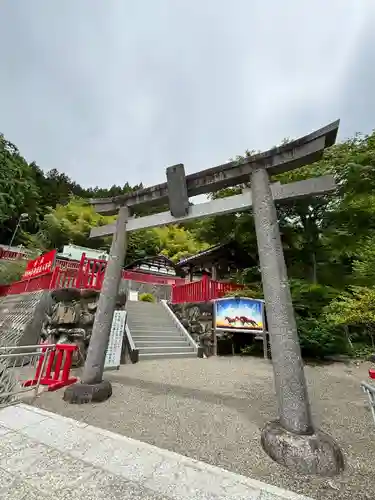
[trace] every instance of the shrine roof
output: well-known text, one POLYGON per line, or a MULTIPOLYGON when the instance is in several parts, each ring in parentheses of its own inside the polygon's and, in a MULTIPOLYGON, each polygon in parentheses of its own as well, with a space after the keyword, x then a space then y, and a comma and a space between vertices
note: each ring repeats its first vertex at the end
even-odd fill
POLYGON ((247 267, 253 259, 246 254, 238 245, 235 241, 232 240, 213 246, 205 250, 186 258, 182 259, 177 263, 177 267, 181 268, 185 268, 199 266, 215 261, 217 259, 223 259, 236 264, 240 267, 247 267))
POLYGON ((124 269, 129 270, 141 269, 144 271, 146 266, 151 273, 155 268, 159 271, 161 269, 165 269, 173 272, 176 276, 183 277, 185 276, 185 272, 179 267, 170 259, 163 255, 156 255, 156 256, 140 258, 124 266, 124 269))

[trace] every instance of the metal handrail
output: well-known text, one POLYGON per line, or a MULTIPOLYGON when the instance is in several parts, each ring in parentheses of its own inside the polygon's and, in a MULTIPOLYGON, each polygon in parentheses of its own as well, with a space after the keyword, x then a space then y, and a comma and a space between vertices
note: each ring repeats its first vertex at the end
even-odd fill
POLYGON ((17 346, 6 346, 0 347, 0 407, 16 403, 22 394, 28 392, 34 392, 34 399, 38 394, 43 372, 48 358, 48 354, 56 350, 56 344, 37 344, 39 345, 17 346), (24 380, 19 380, 19 374, 22 378, 22 369, 27 366, 33 367, 36 366, 38 360, 41 365, 41 369, 33 385, 26 385, 24 380))
POLYGON ((132 338, 130 330, 127 323, 126 322, 125 329, 126 333, 131 350, 135 350, 136 348, 134 341, 132 338))
POLYGON ((190 334, 187 330, 182 324, 176 315, 169 306, 167 301, 163 299, 162 298, 161 302, 163 306, 168 312, 181 332, 186 336, 190 344, 198 351, 199 346, 196 341, 192 338, 190 334))
POLYGON ((374 422, 375 424, 375 386, 363 381, 362 383, 361 381, 361 386, 364 392, 368 395, 370 406, 370 408, 374 422))

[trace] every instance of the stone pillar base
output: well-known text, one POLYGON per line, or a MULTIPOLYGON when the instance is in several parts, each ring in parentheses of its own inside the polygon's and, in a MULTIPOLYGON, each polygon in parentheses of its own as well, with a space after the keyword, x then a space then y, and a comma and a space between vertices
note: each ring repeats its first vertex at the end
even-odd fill
POLYGON ((100 402, 107 400, 112 394, 112 387, 109 381, 102 380, 104 381, 95 384, 77 383, 73 385, 68 386, 64 391, 63 400, 68 402, 72 404, 82 404, 100 402))
POLYGON ((336 442, 330 436, 319 430, 310 435, 300 435, 292 433, 286 430, 277 422, 268 422, 262 431, 261 438, 261 443, 264 450, 274 461, 296 472, 308 475, 314 474, 327 477, 336 475, 340 473, 344 470, 344 457, 341 450, 336 442))

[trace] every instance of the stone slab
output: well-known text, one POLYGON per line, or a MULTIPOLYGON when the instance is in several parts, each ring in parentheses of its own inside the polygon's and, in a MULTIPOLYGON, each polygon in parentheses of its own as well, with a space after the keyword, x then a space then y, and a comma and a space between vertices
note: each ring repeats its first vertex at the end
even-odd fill
POLYGON ((124 436, 23 404, 0 410, 0 428, 9 430, 0 441, 0 497, 14 500, 26 498, 57 498, 61 500, 117 499, 160 499, 209 500, 221 499, 232 500, 308 500, 306 497, 236 474, 124 436))
POLYGON ((42 291, 33 292, 6 296, 0 300, 0 346, 5 347, 34 345, 38 343, 45 314, 50 302, 50 296, 49 291, 42 291))
MULTIPOLYGON (((127 226, 127 232, 171 224, 180 223, 215 215, 221 215, 240 212, 249 209, 252 205, 252 194, 250 189, 246 189, 240 194, 225 198, 221 198, 190 206, 189 213, 183 216, 176 218, 168 211, 141 217, 134 217, 129 219, 127 226)), ((333 176, 329 175, 295 182, 283 185, 274 182, 271 186, 274 202, 280 202, 292 199, 298 199, 306 197, 322 195, 335 190, 335 184, 333 176)), ((98 238, 114 234, 115 228, 115 224, 109 224, 92 228, 90 234, 90 238, 98 238)))

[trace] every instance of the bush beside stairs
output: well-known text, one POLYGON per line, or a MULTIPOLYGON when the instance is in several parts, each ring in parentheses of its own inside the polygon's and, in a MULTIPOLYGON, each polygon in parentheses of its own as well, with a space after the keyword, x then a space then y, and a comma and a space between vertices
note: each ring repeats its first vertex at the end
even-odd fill
POLYGON ((139 301, 128 301, 126 305, 128 327, 135 346, 139 351, 139 360, 163 358, 178 358, 197 357, 197 349, 183 332, 178 327, 173 318, 166 309, 162 303, 155 303, 139 301))

